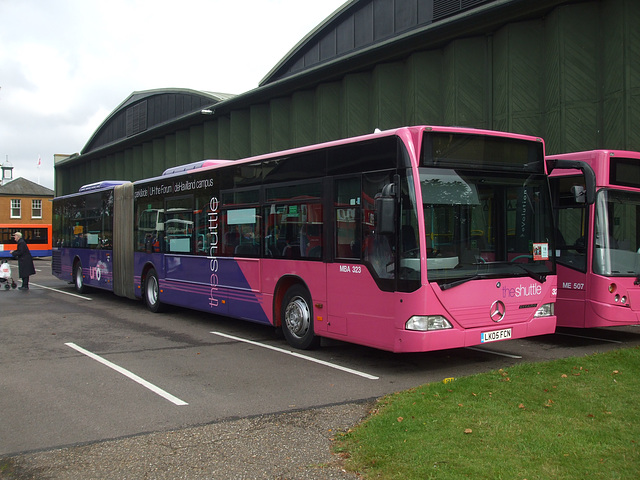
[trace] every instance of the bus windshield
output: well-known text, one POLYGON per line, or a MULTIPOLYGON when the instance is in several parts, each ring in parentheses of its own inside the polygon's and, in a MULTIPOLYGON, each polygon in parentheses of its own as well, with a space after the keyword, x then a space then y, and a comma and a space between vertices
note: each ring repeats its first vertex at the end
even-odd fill
POLYGON ((598 191, 596 199, 594 252, 593 270, 597 274, 611 276, 634 276, 640 274, 640 255, 638 251, 640 247, 640 239, 638 233, 640 209, 640 192, 634 192, 605 189, 598 191))
POLYGON ((553 258, 551 205, 545 175, 487 172, 452 169, 421 168, 419 172, 426 234, 428 279, 446 289, 473 279, 522 276, 529 276, 543 282, 548 274, 555 274, 553 258))

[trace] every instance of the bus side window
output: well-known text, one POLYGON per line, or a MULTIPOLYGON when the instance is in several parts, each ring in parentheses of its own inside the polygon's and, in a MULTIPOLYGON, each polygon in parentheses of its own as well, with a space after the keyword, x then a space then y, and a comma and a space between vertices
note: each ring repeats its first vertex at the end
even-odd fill
POLYGON ((233 251, 229 250, 229 253, 234 256, 255 257, 259 256, 261 241, 261 229, 260 218, 258 214, 258 208, 253 207, 241 208, 226 211, 226 219, 227 223, 225 231, 225 248, 229 249, 233 248, 233 251))
POLYGON ((334 214, 336 232, 335 239, 335 257, 360 260, 362 252, 361 237, 360 211, 361 207, 361 194, 360 177, 354 177, 339 179, 335 181, 334 214))
POLYGON ((587 266, 586 244, 585 240, 587 228, 586 219, 586 204, 576 202, 574 193, 577 177, 557 177, 550 180, 556 203, 557 226, 556 231, 556 242, 557 262, 582 272, 586 272, 587 266))
POLYGON ((377 194, 382 193, 384 187, 392 183, 389 172, 380 172, 378 173, 368 173, 363 176, 362 199, 363 197, 363 216, 362 223, 364 248, 363 249, 365 262, 369 263, 379 278, 391 279, 395 277, 395 256, 396 248, 395 235, 380 232, 376 230, 375 205, 375 198, 377 194))

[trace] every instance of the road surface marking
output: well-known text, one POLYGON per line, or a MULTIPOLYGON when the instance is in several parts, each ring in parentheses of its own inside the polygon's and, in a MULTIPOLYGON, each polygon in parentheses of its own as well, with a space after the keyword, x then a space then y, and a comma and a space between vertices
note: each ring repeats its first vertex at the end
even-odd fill
POLYGON ((310 357, 299 353, 283 349, 269 345, 218 332, 214 331, 210 333, 237 341, 247 343, 299 358, 326 366, 372 380, 378 380, 380 377, 375 376, 352 369, 328 362, 310 357))
POLYGON ((174 396, 127 370, 89 351, 84 349, 73 343, 64 343, 69 347, 89 357, 118 372, 148 389, 160 396, 179 406, 187 405, 189 404, 174 396))
POLYGON ((557 335, 560 335, 572 337, 598 341, 614 343, 620 344, 624 342, 620 341, 595 337, 585 336, 573 334, 564 333, 560 332, 556 332, 557 335))
POLYGON ((32 282, 28 285, 33 286, 35 286, 40 288, 50 290, 67 295, 68 295, 85 300, 91 301, 92 299, 88 297, 82 296, 74 293, 68 292, 54 288, 49 287, 37 284, 36 284, 32 282))
POLYGON ((522 357, 523 356, 511 354, 494 351, 480 348, 476 347, 466 347, 467 349, 485 353, 497 355, 515 359, 521 359, 522 357))

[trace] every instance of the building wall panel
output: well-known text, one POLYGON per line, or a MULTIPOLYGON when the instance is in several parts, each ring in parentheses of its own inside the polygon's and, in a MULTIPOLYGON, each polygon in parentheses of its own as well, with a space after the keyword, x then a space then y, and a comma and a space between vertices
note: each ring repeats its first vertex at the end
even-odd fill
POLYGON ((250 118, 250 113, 248 109, 233 110, 230 115, 230 145, 229 150, 230 154, 230 158, 241 158, 251 156, 251 141, 250 118))
POLYGON ((332 82, 319 85, 316 91, 316 104, 317 126, 318 130, 317 135, 317 142, 323 142, 333 140, 342 136, 342 120, 341 109, 342 95, 340 82, 332 82))
POLYGON ((485 36, 455 40, 444 48, 443 81, 443 95, 445 100, 444 111, 444 122, 448 125, 461 125, 479 128, 488 128, 488 93, 486 87, 486 82, 488 77, 487 62, 487 44, 485 36))
POLYGON ((253 156, 270 152, 270 137, 269 133, 270 129, 269 114, 269 108, 267 104, 259 104, 251 107, 250 112, 250 128, 251 142, 250 155, 253 156))
POLYGON ((443 123, 443 99, 441 94, 442 86, 442 78, 443 58, 441 50, 413 53, 408 60, 405 72, 406 92, 404 97, 405 109, 405 117, 407 124, 416 125, 425 124, 438 125, 443 123))
POLYGON ((344 110, 343 116, 344 120, 343 137, 349 137, 362 134, 373 130, 372 123, 370 116, 370 105, 371 97, 370 93, 371 85, 371 76, 367 73, 347 74, 343 82, 344 100, 343 106, 344 110))
MULTIPOLYGON (((402 29, 433 15, 433 3, 427 0, 376 0, 365 2, 335 30, 335 36, 318 42, 320 54, 344 53, 383 38, 389 45, 379 47, 383 55, 350 70, 351 58, 346 55, 343 67, 326 76, 320 67, 316 83, 311 72, 304 77, 304 85, 293 82, 286 88, 266 89, 263 98, 253 90, 251 100, 235 106, 233 99, 210 115, 193 116, 192 123, 156 137, 165 148, 149 150, 147 143, 157 143, 147 135, 129 137, 123 145, 124 167, 119 167, 122 157, 112 151, 75 160, 56 168, 56 194, 70 193, 80 186, 122 172, 128 181, 159 174, 167 167, 208 158, 232 159, 372 132, 374 128, 391 128, 405 125, 436 124, 489 128, 543 136, 549 153, 592 148, 640 150, 640 28, 640 3, 636 0, 589 0, 566 3, 559 2, 537 17, 500 22, 484 31, 469 29, 462 34, 442 28, 438 41, 417 36, 412 49, 406 38, 399 37, 397 54, 393 49, 395 38, 402 29), (103 163, 116 165, 111 171, 103 163)), ((185 97, 170 96, 154 99, 147 117, 151 123, 167 116, 169 111, 186 112, 198 106, 184 104, 185 97)), ((102 135, 121 131, 125 111, 114 117, 114 126, 105 126, 102 135)))
POLYGON ((313 90, 296 91, 292 96, 291 109, 291 120, 292 142, 293 147, 308 145, 317 141, 317 132, 315 126, 315 117, 316 113, 315 104, 315 94, 313 90))
POLYGON ((373 122, 375 127, 383 130, 399 126, 405 124, 404 105, 404 98, 405 92, 403 86, 405 67, 404 63, 395 62, 378 65, 375 69, 373 75, 373 96, 372 100, 373 112, 373 122))
POLYGON ((541 21, 529 21, 511 24, 499 30, 492 40, 492 69, 490 81, 492 81, 492 128, 497 130, 542 135, 543 131, 543 106, 544 84, 540 80, 540 74, 543 70, 543 49, 544 31, 541 21))
MULTIPOLYGON (((202 123, 198 125, 194 125, 189 128, 190 148, 189 159, 203 159, 205 155, 204 154, 204 127, 202 123)), ((173 165, 167 165, 166 168, 168 168, 173 165)))
POLYGON ((291 126, 291 100, 287 97, 281 97, 272 100, 270 103, 271 107, 271 116, 270 120, 272 137, 271 142, 273 150, 277 151, 285 149, 292 145, 291 126))

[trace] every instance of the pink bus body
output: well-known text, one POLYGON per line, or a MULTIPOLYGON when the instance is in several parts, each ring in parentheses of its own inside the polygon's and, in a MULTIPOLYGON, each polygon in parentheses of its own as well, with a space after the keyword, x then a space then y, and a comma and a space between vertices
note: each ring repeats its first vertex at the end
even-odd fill
POLYGON ((583 201, 582 195, 587 187, 582 172, 574 169, 552 171, 550 179, 557 217, 557 252, 558 294, 556 306, 558 326, 584 328, 640 324, 640 152, 613 150, 594 150, 549 156, 547 160, 564 160, 584 162, 594 171, 596 185, 595 202, 591 204, 583 201))
MULTIPOLYGON (((112 242, 135 246, 133 254, 130 296, 144 300, 153 312, 169 304, 281 327, 289 344, 299 349, 317 346, 321 336, 395 352, 423 352, 552 333, 556 325, 554 306, 557 285, 553 239, 553 215, 541 138, 475 129, 442 127, 407 127, 230 162, 205 162, 200 166, 114 188, 114 218, 118 219, 121 189, 132 189, 122 198, 133 198, 133 239, 120 239, 114 227, 112 242), (157 227, 149 226, 149 218, 158 218, 157 227)), ((58 278, 93 287, 82 257, 63 245, 53 257, 58 278)), ((78 193, 54 200, 54 237, 82 229, 65 221, 78 193)), ((125 296, 126 286, 114 293, 125 296)), ((113 264, 120 261, 114 248, 113 264)))

